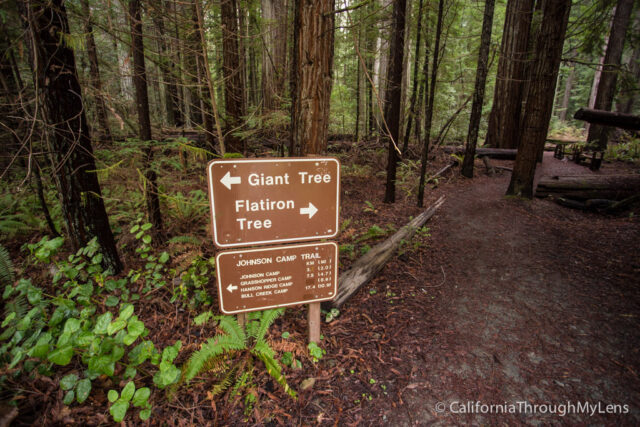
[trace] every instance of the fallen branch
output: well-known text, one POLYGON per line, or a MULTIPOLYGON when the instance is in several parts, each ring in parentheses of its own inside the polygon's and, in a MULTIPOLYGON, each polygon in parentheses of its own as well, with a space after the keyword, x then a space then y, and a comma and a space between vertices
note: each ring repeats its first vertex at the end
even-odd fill
POLYGON ((418 228, 422 227, 435 213, 440 206, 444 203, 444 196, 442 196, 430 207, 403 227, 392 236, 383 242, 377 245, 355 262, 349 270, 341 274, 338 283, 338 294, 335 300, 326 303, 326 307, 339 308, 361 287, 370 281, 383 267, 389 260, 403 241, 406 241, 411 238, 418 228))
MULTIPOLYGON (((487 156, 495 159, 514 160, 516 156, 517 149, 510 149, 488 148, 483 147, 476 149, 476 154, 478 157, 487 156)), ((445 153, 456 154, 464 154, 464 147, 446 146, 442 149, 445 153)))
POLYGON ((640 193, 640 175, 629 174, 627 175, 594 175, 545 177, 540 180, 536 189, 536 197, 543 197, 552 196, 557 198, 561 198, 585 201, 589 199, 604 199, 618 201, 622 200, 640 193))
POLYGON ((426 183, 428 183, 444 173, 445 172, 451 168, 457 165, 458 163, 457 161, 453 161, 453 162, 444 167, 435 174, 428 178, 425 182, 426 183))

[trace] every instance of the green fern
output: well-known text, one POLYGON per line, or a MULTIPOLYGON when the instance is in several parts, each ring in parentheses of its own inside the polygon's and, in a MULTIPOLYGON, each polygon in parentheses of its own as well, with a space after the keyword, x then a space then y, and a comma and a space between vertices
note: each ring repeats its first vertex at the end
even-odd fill
POLYGON ((266 340, 265 337, 269 328, 278 317, 284 313, 284 309, 274 309, 261 312, 248 313, 246 326, 242 327, 234 316, 219 316, 214 319, 219 322, 218 326, 221 332, 202 345, 201 349, 195 352, 190 358, 183 369, 182 382, 189 382, 201 373, 214 370, 218 374, 226 366, 226 372, 223 378, 215 384, 211 392, 213 396, 219 395, 229 390, 229 396, 235 399, 243 389, 248 394, 252 388, 255 365, 254 360, 258 359, 263 362, 269 375, 292 397, 296 398, 296 392, 290 388, 282 372, 282 367, 275 357, 275 353, 266 340))
POLYGON ((190 381, 196 376, 203 371, 204 366, 208 363, 211 363, 213 359, 223 356, 227 353, 246 349, 246 341, 240 341, 229 335, 221 335, 216 338, 210 339, 202 346, 202 348, 194 353, 189 360, 183 372, 183 378, 186 382, 190 381))
POLYGON ((5 286, 9 285, 14 282, 13 266, 8 251, 0 244, 0 286, 5 286))

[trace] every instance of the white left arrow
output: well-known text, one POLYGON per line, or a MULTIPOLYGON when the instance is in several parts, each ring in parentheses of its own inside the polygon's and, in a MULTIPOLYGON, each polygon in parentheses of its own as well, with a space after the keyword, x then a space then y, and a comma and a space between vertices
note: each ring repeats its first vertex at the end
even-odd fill
POLYGON ((233 286, 231 283, 226 289, 231 293, 233 293, 233 291, 238 289, 238 287, 237 286, 233 286))
POLYGON ((302 208, 300 208, 300 214, 303 215, 309 215, 309 218, 312 218, 318 210, 312 203, 309 203, 308 207, 302 208))
POLYGON ((226 187, 230 190, 231 190, 231 186, 234 184, 240 184, 241 182, 241 177, 232 177, 229 171, 224 176, 220 181, 226 187))

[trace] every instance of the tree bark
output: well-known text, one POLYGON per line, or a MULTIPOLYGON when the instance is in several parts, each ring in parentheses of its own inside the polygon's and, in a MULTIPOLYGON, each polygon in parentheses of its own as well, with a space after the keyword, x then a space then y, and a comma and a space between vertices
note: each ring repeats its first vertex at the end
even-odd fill
POLYGON ((634 49, 628 64, 628 69, 629 69, 626 87, 621 90, 619 96, 619 100, 617 104, 617 112, 630 115, 633 110, 634 104, 637 98, 637 94, 640 90, 640 45, 634 49))
POLYGON ((161 214, 157 183, 157 175, 152 166, 153 155, 152 136, 149 107, 144 50, 140 4, 140 0, 129 0, 129 17, 132 43, 135 97, 139 126, 139 137, 145 146, 144 153, 143 168, 145 172, 145 197, 148 216, 156 238, 162 241, 163 237, 163 222, 161 214))
POLYGON ((613 200, 622 200, 640 193, 640 175, 593 175, 591 176, 558 176, 542 178, 539 182, 536 189, 535 197, 562 197, 577 200, 602 199, 613 200))
POLYGON ((419 83, 419 70, 418 72, 420 53, 421 42, 422 22, 423 0, 419 0, 419 4, 416 36, 415 53, 413 67, 413 80, 412 91, 410 99, 410 103, 402 149, 403 155, 406 154, 411 133, 412 122, 417 113, 416 111, 417 103, 417 95, 419 83))
POLYGON ((497 148, 516 148, 518 145, 524 86, 524 81, 526 77, 526 68, 529 45, 530 28, 533 14, 534 0, 508 0, 495 87, 494 92, 493 106, 490 113, 485 145, 497 148))
POLYGON ((542 22, 535 45, 533 66, 523 121, 523 132, 507 194, 529 198, 533 197, 533 181, 539 151, 544 144, 550 120, 558 73, 571 4, 571 0, 542 0, 542 22))
MULTIPOLYGON (((515 160, 518 149, 506 149, 482 147, 476 149, 476 155, 480 157, 488 157, 496 159, 511 160, 515 160)), ((465 152, 465 147, 454 147, 446 146, 442 148, 445 153, 456 154, 461 154, 465 152)))
POLYGON ((265 111, 271 111, 280 109, 285 95, 286 67, 287 32, 287 0, 261 0, 263 27, 262 82, 263 102, 265 111))
POLYGON ((581 120, 598 125, 616 127, 632 130, 640 130, 640 116, 638 116, 607 111, 586 109, 579 109, 574 115, 574 119, 581 120))
MULTIPOLYGON (((616 84, 620 66, 625 37, 631 14, 633 8, 634 0, 618 0, 615 11, 613 22, 608 42, 601 76, 593 109, 611 111, 615 94, 616 84)), ((595 124, 590 126, 587 138, 587 142, 591 144, 597 144, 601 150, 606 149, 610 128, 595 124)))
POLYGON ((565 86, 561 105, 559 115, 559 119, 565 123, 567 115, 572 90, 575 77, 575 65, 572 63, 569 73, 565 82, 565 86))
MULTIPOLYGON (((425 119, 424 130, 425 134, 424 139, 423 148, 421 156, 421 170, 419 186, 417 198, 417 206, 422 207, 424 203, 424 192, 426 176, 426 169, 430 142, 430 138, 432 123, 434 99, 437 80, 437 73, 439 65, 440 51, 440 41, 442 30, 442 26, 444 6, 444 0, 439 0, 438 11, 432 63, 431 75, 429 89, 425 94, 428 98, 425 103, 425 119)), ((425 63, 425 85, 428 80, 426 73, 428 67, 425 63)))
POLYGON ((390 47, 390 62, 388 68, 387 80, 388 84, 386 93, 385 108, 385 121, 389 131, 388 140, 388 152, 386 186, 384 199, 384 203, 395 203, 396 170, 399 157, 399 146, 401 103, 401 91, 403 68, 404 38, 405 28, 406 0, 394 0, 393 15, 393 37, 390 47))
POLYGON ((103 256, 103 265, 114 273, 122 271, 122 264, 119 258, 103 201, 99 182, 95 170, 96 169, 75 62, 73 51, 62 42, 69 33, 69 25, 63 0, 39 1, 24 0, 19 3, 21 17, 26 27, 37 97, 46 127, 47 138, 54 161, 55 179, 60 195, 63 217, 68 236, 75 250, 87 244, 93 237, 97 237, 103 256))
POLYGON ((393 255, 402 243, 407 241, 415 234, 416 230, 423 226, 435 213, 440 206, 444 203, 444 197, 441 197, 428 209, 416 217, 392 236, 372 249, 354 263, 349 270, 341 274, 338 283, 338 289, 337 296, 332 302, 326 303, 332 307, 340 308, 359 289, 370 281, 380 271, 393 255))
POLYGON ((202 105, 204 105, 203 114, 207 145, 212 152, 215 152, 215 148, 214 125, 220 149, 220 154, 224 155, 226 152, 226 142, 223 136, 220 124, 215 94, 211 77, 206 40, 204 30, 204 21, 203 12, 201 7, 200 0, 195 0, 194 5, 196 15, 197 23, 196 27, 199 33, 202 59, 199 63, 200 68, 199 73, 206 81, 207 85, 208 96, 202 96, 202 105))
POLYGON ((228 129, 225 143, 227 151, 240 152, 244 152, 241 141, 231 133, 235 129, 240 126, 246 109, 245 96, 244 74, 240 56, 237 9, 236 0, 223 0, 221 4, 222 35, 223 47, 223 67, 225 103, 226 129, 228 129))
POLYGON ((294 23, 294 51, 292 69, 292 127, 289 153, 293 156, 303 156, 309 153, 317 154, 326 152, 332 77, 334 34, 334 0, 301 0, 295 2, 294 23))
POLYGON ((102 85, 99 68, 97 50, 93 33, 93 29, 91 13, 89 4, 89 0, 82 0, 82 9, 85 16, 84 29, 86 34, 87 54, 89 59, 91 83, 95 93, 96 113, 102 133, 103 140, 111 142, 112 138, 108 122, 104 97, 102 93, 102 85))
POLYGON ((156 0, 151 3, 150 13, 158 34, 158 46, 159 50, 158 65, 161 72, 165 91, 164 102, 167 122, 169 126, 178 126, 182 124, 182 120, 179 105, 178 91, 174 58, 172 58, 170 47, 167 42, 165 34, 165 24, 164 17, 168 15, 169 9, 164 4, 164 0, 156 0))
POLYGON ((486 0, 485 5, 480 48, 478 56, 478 61, 474 93, 468 132, 466 150, 461 170, 461 174, 468 178, 473 178, 473 170, 476 148, 484 98, 485 86, 488 69, 488 61, 495 0, 486 0))

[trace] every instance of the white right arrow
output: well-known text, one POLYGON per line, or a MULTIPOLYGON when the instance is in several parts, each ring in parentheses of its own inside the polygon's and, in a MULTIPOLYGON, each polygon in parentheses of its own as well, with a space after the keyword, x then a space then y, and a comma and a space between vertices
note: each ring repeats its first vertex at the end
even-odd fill
POLYGON ((300 208, 300 214, 303 215, 309 215, 309 218, 312 218, 318 210, 312 203, 309 203, 309 206, 304 208, 300 208))
POLYGON ((241 177, 232 177, 228 171, 220 181, 226 187, 230 190, 231 190, 231 186, 234 184, 240 184, 241 182, 241 177))
POLYGON ((237 286, 233 286, 231 283, 226 289, 231 293, 233 293, 233 290, 237 290, 238 288, 237 286))

